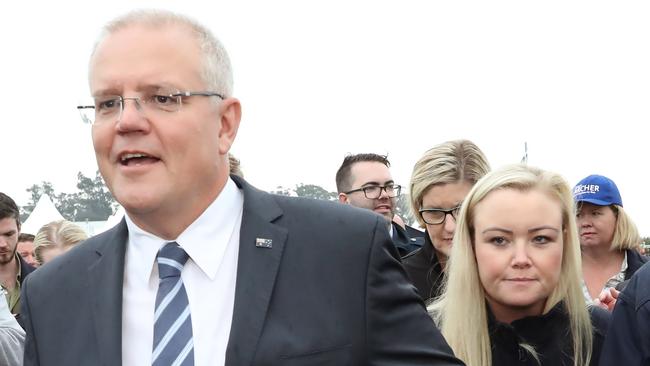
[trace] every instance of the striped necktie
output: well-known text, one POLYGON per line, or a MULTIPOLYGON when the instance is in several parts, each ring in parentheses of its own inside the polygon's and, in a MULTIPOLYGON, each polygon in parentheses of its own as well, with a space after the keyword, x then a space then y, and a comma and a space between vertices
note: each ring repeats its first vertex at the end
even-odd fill
POLYGON ((154 320, 154 328, 152 366, 182 366, 194 365, 192 326, 189 304, 185 288, 181 278, 181 272, 189 256, 176 242, 170 242, 161 248, 156 258, 158 267, 160 282, 156 297, 154 320))

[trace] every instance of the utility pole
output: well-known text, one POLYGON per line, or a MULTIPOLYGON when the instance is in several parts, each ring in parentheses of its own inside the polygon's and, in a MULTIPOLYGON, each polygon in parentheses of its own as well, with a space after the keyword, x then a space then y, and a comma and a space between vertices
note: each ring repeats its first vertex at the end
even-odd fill
POLYGON ((526 164, 528 163, 528 157, 527 142, 524 142, 524 154, 521 160, 521 163, 526 164))

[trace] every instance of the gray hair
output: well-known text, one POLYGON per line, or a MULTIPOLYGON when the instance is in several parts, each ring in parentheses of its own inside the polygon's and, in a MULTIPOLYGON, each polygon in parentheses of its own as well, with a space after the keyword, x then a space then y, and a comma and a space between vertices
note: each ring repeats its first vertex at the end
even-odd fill
POLYGON ((203 64, 202 77, 207 87, 212 91, 220 93, 226 97, 232 96, 233 90, 233 76, 231 64, 227 51, 221 42, 213 35, 211 31, 192 18, 165 10, 143 9, 130 12, 114 19, 105 25, 100 36, 94 46, 92 53, 93 56, 99 44, 107 37, 115 32, 133 25, 144 25, 154 27, 168 26, 175 25, 187 28, 197 41, 203 57, 203 64))

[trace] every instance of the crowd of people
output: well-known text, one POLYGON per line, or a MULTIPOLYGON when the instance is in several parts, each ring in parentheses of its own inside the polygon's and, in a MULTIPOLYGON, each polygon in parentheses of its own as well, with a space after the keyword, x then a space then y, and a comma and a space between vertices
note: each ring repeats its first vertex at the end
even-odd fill
POLYGON ((468 140, 447 141, 433 147, 415 162, 409 188, 411 208, 417 219, 416 228, 405 224, 394 209, 403 187, 391 177, 389 157, 371 153, 346 156, 335 176, 339 203, 280 196, 258 190, 244 179, 237 159, 228 154, 241 119, 241 104, 233 95, 231 66, 225 49, 207 28, 184 16, 165 11, 132 11, 107 24, 91 55, 89 78, 92 99, 78 108, 84 121, 92 124, 92 137, 99 169, 110 191, 126 211, 124 219, 110 230, 88 239, 81 228, 67 221, 52 222, 35 233, 22 233, 18 207, 10 197, 0 192, 0 278, 6 301, 0 301, 0 365, 443 365, 641 365, 650 363, 648 259, 639 252, 640 236, 633 221, 624 210, 621 194, 612 179, 594 174, 573 185, 551 171, 520 164, 492 169, 480 147, 468 140))

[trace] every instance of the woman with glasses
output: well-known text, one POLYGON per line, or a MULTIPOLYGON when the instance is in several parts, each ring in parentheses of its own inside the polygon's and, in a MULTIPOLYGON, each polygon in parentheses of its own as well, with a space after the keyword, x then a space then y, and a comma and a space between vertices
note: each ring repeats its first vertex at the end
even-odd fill
POLYGON ((456 356, 471 366, 509 365, 570 366, 598 365, 600 351, 609 320, 609 313, 601 308, 585 306, 581 288, 580 244, 577 235, 573 201, 570 188, 562 176, 523 165, 515 165, 489 173, 474 186, 467 196, 458 215, 457 228, 447 270, 447 279, 442 296, 428 308, 456 356))
POLYGON ((427 151, 414 166, 410 186, 410 200, 412 209, 417 215, 420 226, 426 228, 425 242, 421 249, 411 253, 402 259, 403 265, 413 283, 424 300, 436 298, 439 293, 456 226, 456 215, 463 200, 474 184, 490 170, 485 154, 473 142, 466 140, 455 140, 442 143, 427 151))

